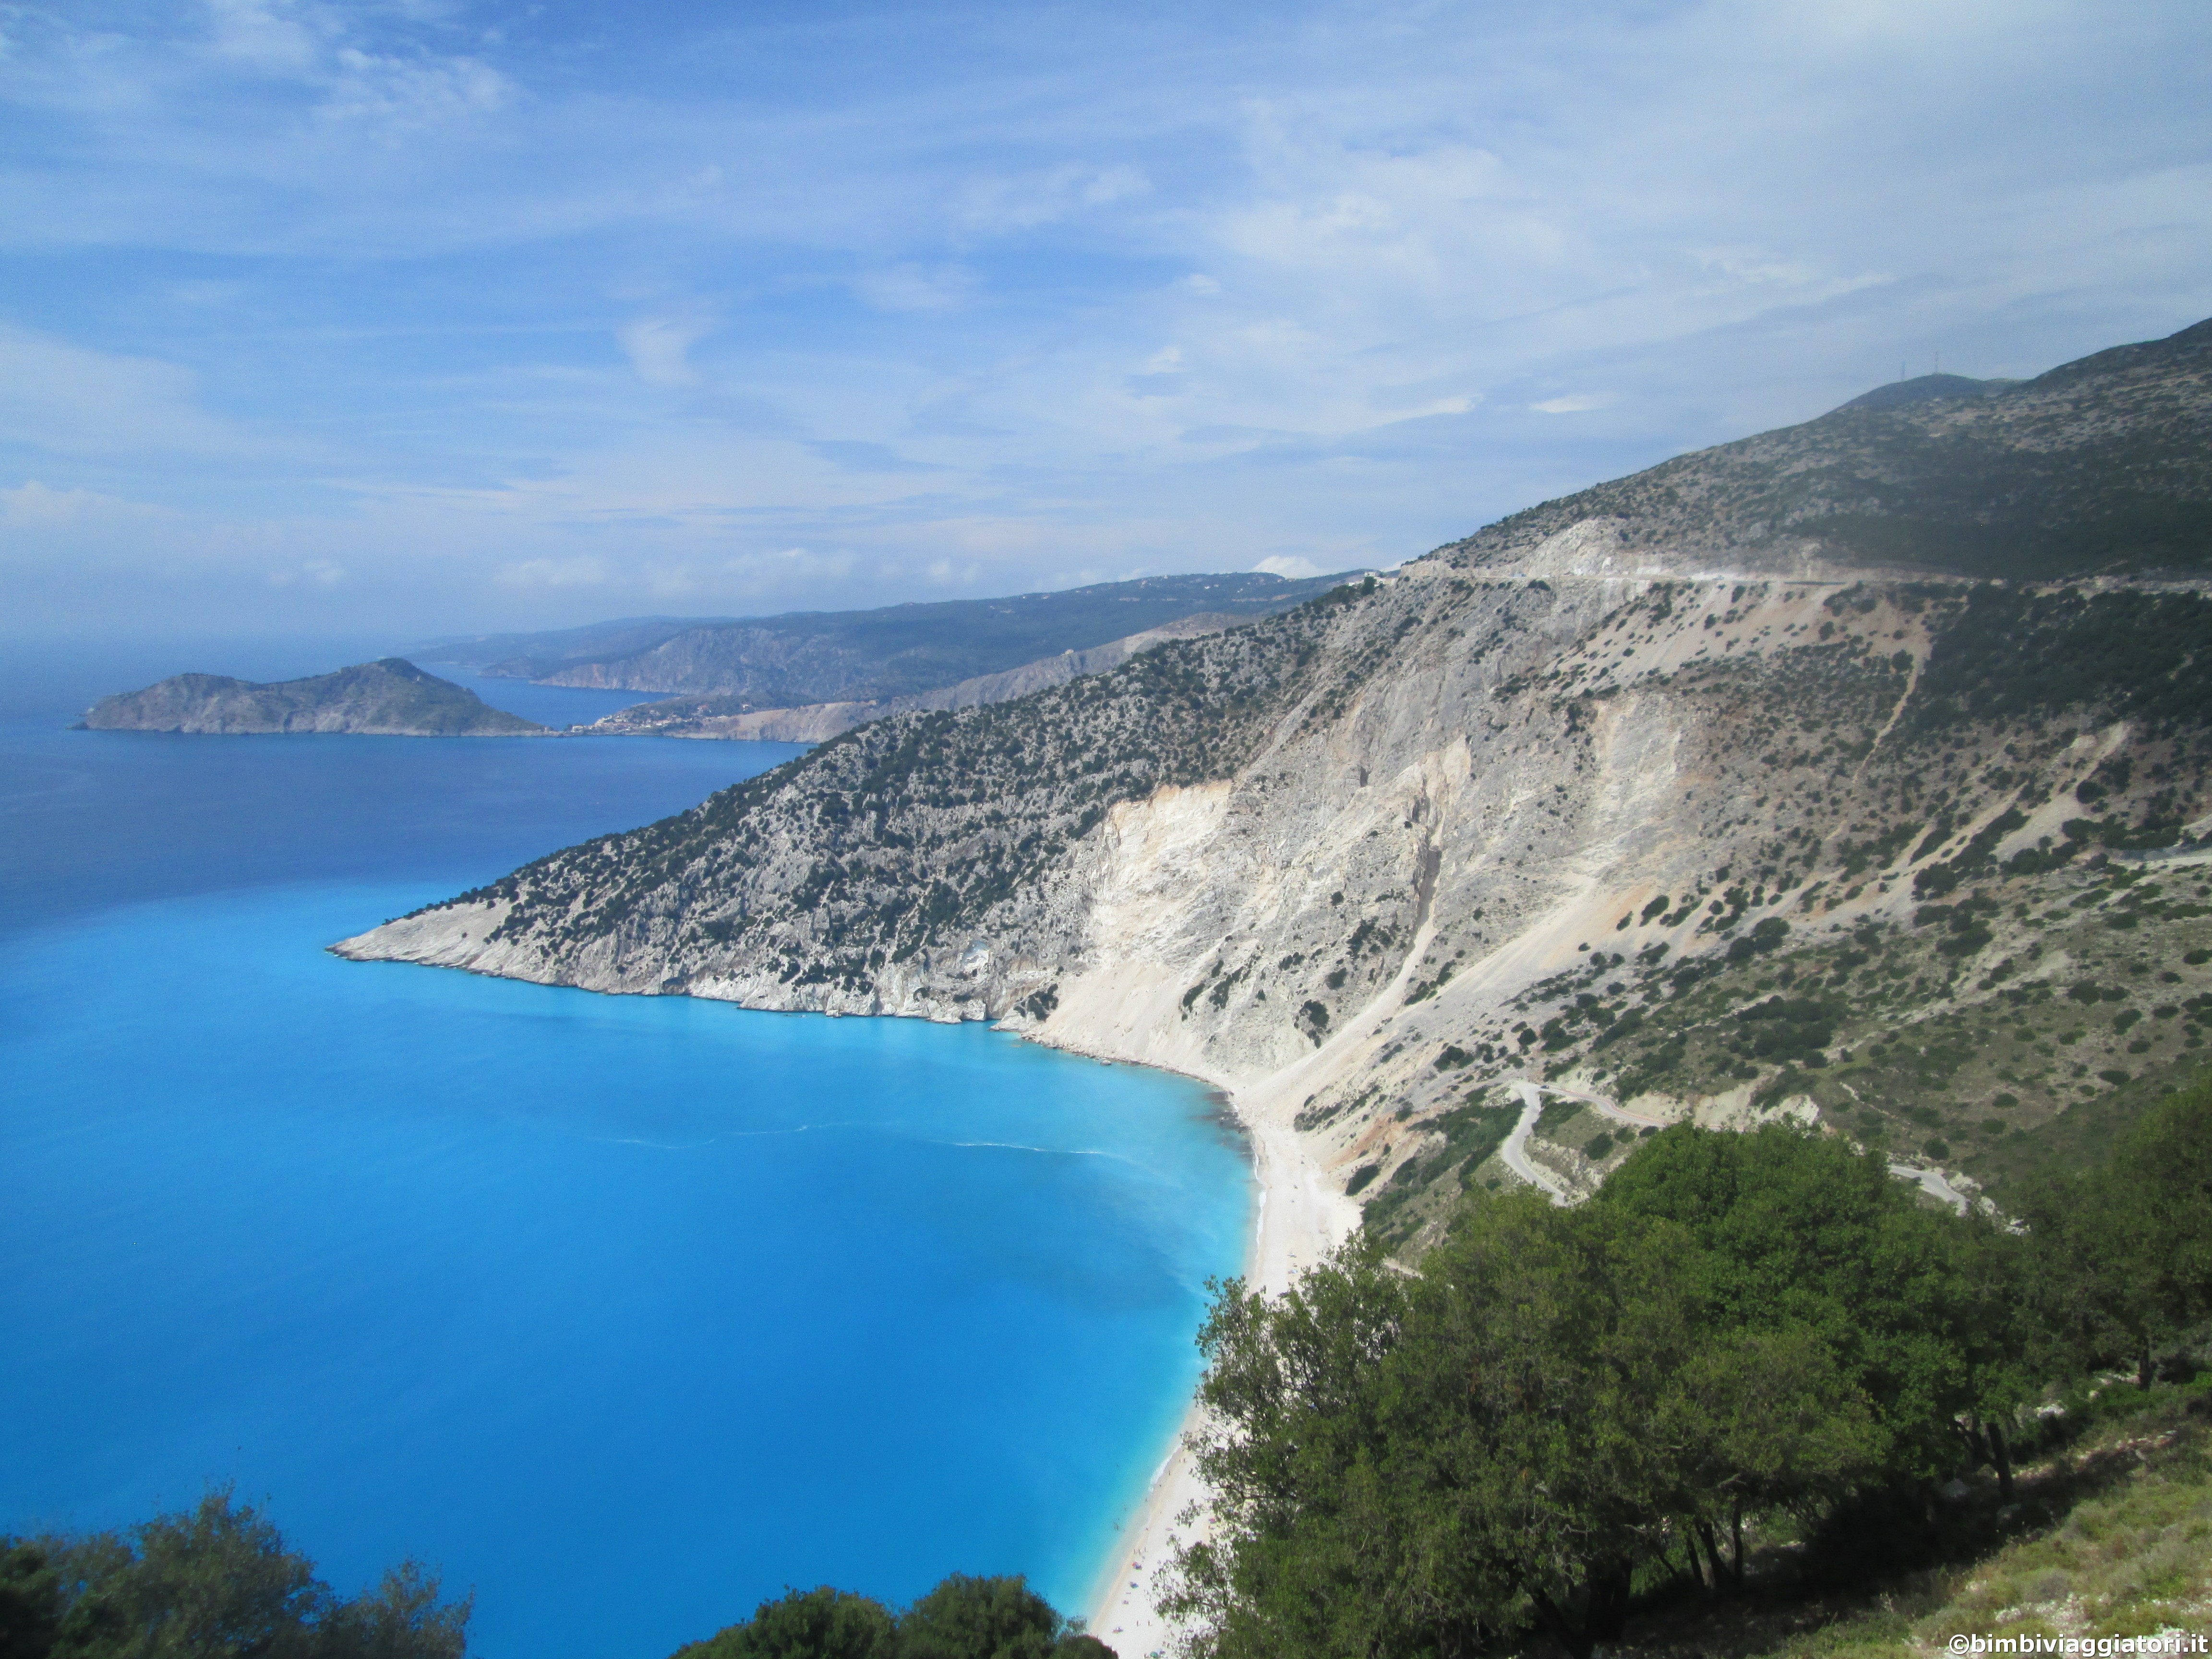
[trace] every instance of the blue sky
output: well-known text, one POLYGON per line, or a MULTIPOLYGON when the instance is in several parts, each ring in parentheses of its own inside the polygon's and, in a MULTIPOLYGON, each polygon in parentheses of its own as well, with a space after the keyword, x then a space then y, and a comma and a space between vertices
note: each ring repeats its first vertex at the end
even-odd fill
POLYGON ((10 632, 441 631, 558 624, 638 612, 745 613, 1024 591, 1164 571, 1393 563, 1519 507, 1696 447, 1812 416, 1899 371, 2016 375, 2212 315, 2211 9, 2195 3, 1467 4, 866 5, 76 0, 0 9, 0 591, 10 632))

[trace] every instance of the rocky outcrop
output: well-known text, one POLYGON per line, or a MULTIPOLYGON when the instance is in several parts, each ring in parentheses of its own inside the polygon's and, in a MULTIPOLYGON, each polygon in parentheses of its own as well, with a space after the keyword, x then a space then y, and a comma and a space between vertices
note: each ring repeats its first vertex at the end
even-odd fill
POLYGON ((87 713, 82 728, 210 734, 336 733, 406 736, 544 736, 548 728, 483 703, 474 693, 394 657, 346 668, 328 674, 279 683, 252 683, 216 675, 181 674, 137 692, 103 698, 87 713))

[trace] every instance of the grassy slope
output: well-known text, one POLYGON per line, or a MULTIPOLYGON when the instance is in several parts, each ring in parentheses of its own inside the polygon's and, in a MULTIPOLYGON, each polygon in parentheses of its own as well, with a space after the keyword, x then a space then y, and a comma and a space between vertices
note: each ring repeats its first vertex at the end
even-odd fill
POLYGON ((1993 1480, 1984 1474, 1944 1515, 1936 1552, 1947 1563, 1839 1593, 1794 1584, 1786 1547, 1754 1559, 1765 1578, 1742 1604, 1711 1609, 1689 1600, 1638 1620, 1614 1659, 1896 1659, 1947 1652, 1953 1636, 2135 1637, 2162 1631, 2212 1632, 2212 1394, 2201 1383, 2190 1388, 2161 1387, 2143 1396, 2122 1385, 2098 1401, 2112 1413, 2071 1445, 2022 1468, 2014 1505, 2002 1504, 1993 1480))

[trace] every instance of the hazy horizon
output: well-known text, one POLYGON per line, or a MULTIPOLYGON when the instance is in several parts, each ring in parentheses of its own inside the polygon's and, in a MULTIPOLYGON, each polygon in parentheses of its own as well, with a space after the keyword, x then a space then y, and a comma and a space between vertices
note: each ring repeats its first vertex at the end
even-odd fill
POLYGON ((2212 315, 2212 272, 2202 258, 2212 179, 2197 84, 2212 27, 2202 8, 1864 3, 1808 14, 1743 4, 1618 5, 1553 20, 1516 9, 1310 3, 1284 9, 810 7, 601 9, 430 0, 340 7, 317 0, 90 1, 0 18, 9 213, 0 219, 0 580, 14 636, 426 638, 566 627, 635 614, 753 615, 1023 592, 1165 573, 1391 565, 1522 507, 1692 449, 1811 417, 1903 372, 2015 377, 2212 315))

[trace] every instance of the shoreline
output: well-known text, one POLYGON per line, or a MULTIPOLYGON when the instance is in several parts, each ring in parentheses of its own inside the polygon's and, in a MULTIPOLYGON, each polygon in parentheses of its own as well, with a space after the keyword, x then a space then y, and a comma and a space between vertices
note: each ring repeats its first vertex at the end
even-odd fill
MULTIPOLYGON (((1358 1206, 1308 1154, 1288 1113, 1223 1090, 1251 1146, 1255 1200, 1243 1274, 1248 1287, 1272 1295, 1287 1289, 1297 1275, 1331 1251, 1358 1225, 1358 1206)), ((1127 1521, 1119 1543, 1097 1582, 1085 1611, 1086 1628, 1125 1659, 1141 1659, 1168 1651, 1174 1629, 1153 1610, 1154 1578, 1169 1562, 1172 1547, 1186 1535, 1176 1517, 1204 1495, 1186 1444, 1201 1410, 1194 1396, 1187 1406, 1170 1446, 1127 1521)))
MULTIPOLYGON (((1242 1085, 1063 1033, 1014 1028, 980 1017, 951 1019, 886 1011, 859 1018, 917 1018, 932 1024, 981 1024, 1036 1045, 1110 1065, 1129 1065, 1188 1079, 1213 1091, 1249 1146, 1255 1201, 1240 1274, 1249 1289, 1275 1296, 1356 1231, 1363 1208, 1310 1153, 1293 1121, 1303 1080, 1348 1046, 1370 1035, 1377 1016, 1371 1013, 1303 1061, 1242 1085)), ((1154 1580, 1186 1532, 1176 1518, 1204 1494, 1187 1449, 1187 1437, 1198 1423, 1200 1407, 1194 1395, 1187 1404, 1164 1456, 1125 1521, 1118 1543, 1093 1581, 1085 1602, 1085 1627, 1126 1659, 1144 1659, 1170 1650, 1175 1629, 1153 1609, 1154 1580)), ((392 961, 422 966, 461 967, 465 973, 611 996, 650 995, 650 991, 605 989, 402 955, 354 954, 350 938, 324 948, 349 961, 392 961)), ((753 1012, 843 1018, 827 1009, 755 1008, 735 998, 704 997, 688 988, 678 995, 753 1012)), ((1426 939, 1419 937, 1391 991, 1401 993, 1426 939)))

